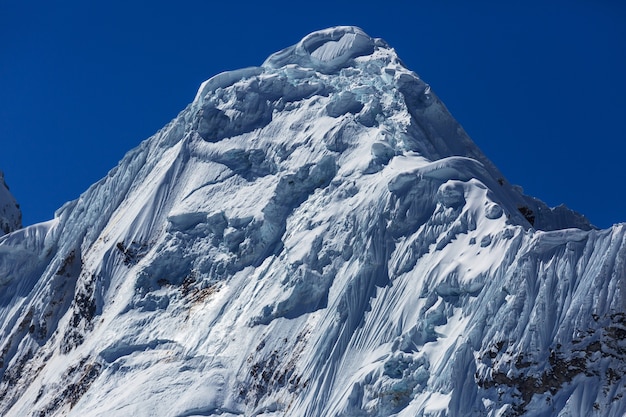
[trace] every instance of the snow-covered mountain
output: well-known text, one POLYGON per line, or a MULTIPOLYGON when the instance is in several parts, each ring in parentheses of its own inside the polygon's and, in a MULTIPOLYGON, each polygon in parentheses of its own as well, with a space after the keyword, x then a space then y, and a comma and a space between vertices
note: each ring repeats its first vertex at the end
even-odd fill
POLYGON ((115 169, 75 200, 58 209, 54 219, 0 237, 0 416, 505 416, 623 416, 626 412, 626 225, 597 231, 580 215, 564 207, 551 208, 511 186, 468 137, 424 81, 404 66, 390 46, 354 27, 338 27, 310 34, 297 44, 270 56, 262 65, 220 74, 203 83, 193 102, 168 125, 126 155, 115 169))
POLYGON ((4 173, 0 170, 0 236, 4 235, 20 228, 21 228, 21 222, 22 216, 20 208, 12 194, 10 193, 9 188, 4 179, 4 173))

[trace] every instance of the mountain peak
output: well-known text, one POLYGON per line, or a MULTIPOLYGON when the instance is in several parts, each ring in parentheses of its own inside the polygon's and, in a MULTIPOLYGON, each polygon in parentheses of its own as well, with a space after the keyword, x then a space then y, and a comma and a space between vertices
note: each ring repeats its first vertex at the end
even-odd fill
MULTIPOLYGON (((415 73, 404 66, 392 48, 383 40, 371 37, 358 27, 340 26, 310 33, 296 44, 271 55, 260 67, 250 67, 218 74, 202 84, 191 107, 193 129, 206 141, 213 143, 258 131, 263 138, 263 129, 270 129, 274 115, 291 109, 297 103, 309 103, 311 112, 320 116, 316 121, 292 120, 292 124, 301 124, 313 132, 323 132, 315 126, 325 117, 332 117, 334 128, 317 139, 332 153, 347 155, 358 150, 358 158, 363 161, 369 158, 369 165, 362 168, 363 172, 372 173, 380 169, 396 156, 409 152, 441 166, 452 163, 458 166, 460 160, 444 160, 450 157, 465 157, 474 162, 462 170, 481 171, 490 182, 501 184, 493 189, 509 206, 513 222, 528 223, 529 216, 520 215, 517 209, 522 207, 532 214, 532 226, 545 230, 570 227, 591 228, 589 222, 581 215, 563 207, 555 211, 536 199, 523 195, 520 188, 507 183, 503 175, 478 148, 426 83, 415 73), (363 135, 363 140, 340 143, 345 128, 363 135)), ((295 136, 271 136, 272 141, 288 146, 285 141, 295 136)))
POLYGON ((512 186, 479 150, 424 81, 400 64, 391 49, 352 26, 316 32, 266 60, 265 64, 216 75, 202 85, 194 101, 159 132, 128 153, 114 170, 75 200, 58 209, 55 220, 22 229, 0 239, 0 414, 7 416, 192 415, 379 417, 482 415, 570 416, 623 415, 626 353, 621 335, 626 327, 625 292, 616 290, 625 281, 626 226, 593 231, 583 217, 563 207, 551 209, 512 186))
POLYGON ((372 54, 376 47, 388 47, 384 41, 370 37, 360 28, 353 26, 340 26, 314 32, 306 36, 297 44, 273 54, 264 62, 263 67, 278 68, 286 65, 293 64, 325 73, 332 73, 346 65, 354 58, 372 54))

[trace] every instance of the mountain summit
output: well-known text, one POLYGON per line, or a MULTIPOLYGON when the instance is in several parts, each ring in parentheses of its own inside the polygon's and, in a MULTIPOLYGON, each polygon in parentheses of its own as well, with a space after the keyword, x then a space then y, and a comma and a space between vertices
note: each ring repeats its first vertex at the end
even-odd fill
POLYGON ((550 208, 511 185, 469 138, 424 81, 402 64, 391 47, 354 27, 338 27, 312 33, 297 44, 270 56, 262 65, 219 74, 202 84, 193 102, 158 133, 128 153, 107 176, 57 211, 54 219, 0 237, 0 415, 7 416, 494 416, 622 416, 626 411, 626 266, 625 225, 596 231, 584 217, 564 207, 550 208))

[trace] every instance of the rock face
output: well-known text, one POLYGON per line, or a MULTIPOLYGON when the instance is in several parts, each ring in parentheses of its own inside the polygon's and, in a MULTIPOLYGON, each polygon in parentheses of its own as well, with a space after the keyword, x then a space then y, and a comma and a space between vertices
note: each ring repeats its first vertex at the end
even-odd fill
POLYGON ((8 186, 5 181, 3 172, 0 170, 0 237, 22 227, 21 221, 22 215, 19 206, 10 192, 8 186))
POLYGON ((582 216, 563 207, 552 209, 512 187, 471 141, 424 81, 401 64, 391 47, 353 27, 339 27, 313 33, 294 46, 270 56, 262 66, 220 74, 203 83, 194 101, 161 131, 127 154, 118 166, 76 200, 59 209, 54 220, 17 231, 0 240, 0 414, 7 416, 393 416, 622 416, 626 411, 626 304, 626 226, 595 231, 582 216))

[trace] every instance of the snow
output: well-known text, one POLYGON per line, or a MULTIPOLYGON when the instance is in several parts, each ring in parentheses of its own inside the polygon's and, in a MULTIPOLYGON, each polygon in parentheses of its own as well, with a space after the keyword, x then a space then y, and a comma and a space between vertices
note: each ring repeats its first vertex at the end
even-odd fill
POLYGON ((302 39, 298 44, 270 56, 262 66, 272 68, 279 68, 289 64, 293 64, 314 69, 321 72, 332 73, 343 67, 348 65, 351 59, 365 55, 370 55, 374 50, 376 44, 381 42, 371 38, 359 28, 348 26, 340 26, 312 33, 302 39))
POLYGON ((499 416, 511 412, 531 416, 624 415, 624 364, 626 232, 623 225, 595 231, 581 215, 560 206, 553 210, 504 181, 501 173, 477 148, 423 80, 403 66, 391 47, 352 26, 316 31, 297 44, 270 56, 262 66, 222 73, 202 84, 193 102, 165 128, 129 152, 115 169, 75 200, 58 209, 54 220, 0 236, 0 414, 8 416, 244 415, 249 416, 499 416))

